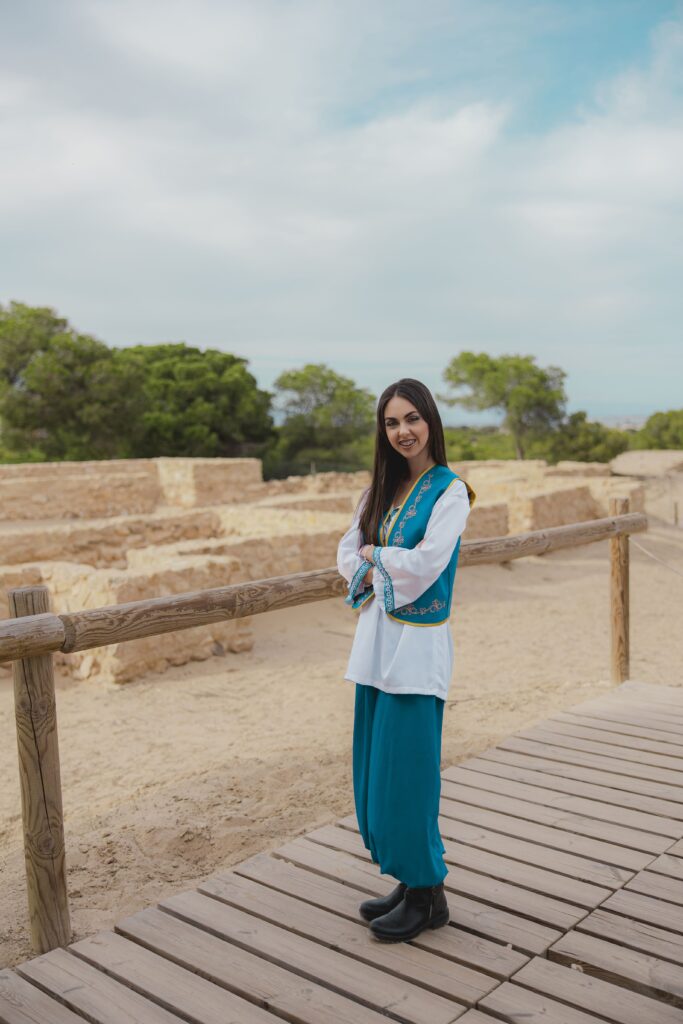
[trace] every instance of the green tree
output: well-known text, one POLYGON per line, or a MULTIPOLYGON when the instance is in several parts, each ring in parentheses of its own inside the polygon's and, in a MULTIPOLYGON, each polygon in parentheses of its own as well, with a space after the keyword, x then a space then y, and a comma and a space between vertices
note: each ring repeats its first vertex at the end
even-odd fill
POLYGON ((145 404, 135 445, 135 453, 138 457, 177 456, 231 457, 257 454, 273 434, 273 421, 270 412, 271 394, 258 388, 255 378, 246 368, 246 359, 210 348, 206 352, 179 342, 159 345, 137 345, 120 350, 120 358, 138 374, 143 386, 145 404))
POLYGON ((75 332, 69 326, 67 320, 58 317, 53 309, 46 307, 31 307, 22 303, 11 301, 5 309, 0 303, 0 395, 7 387, 20 386, 24 372, 33 357, 49 349, 52 339, 57 336, 74 336, 75 332))
POLYGON ((655 413, 648 418, 643 426, 634 436, 632 442, 632 447, 643 449, 683 449, 683 409, 655 413))
POLYGON ((69 332, 54 335, 45 351, 38 352, 22 370, 21 379, 5 389, 2 399, 3 443, 14 456, 49 461, 126 458, 131 456, 136 425, 145 405, 139 378, 133 369, 103 343, 89 336, 69 332))
POLYGON ((544 458, 553 464, 561 460, 566 460, 608 462, 630 446, 628 434, 622 431, 609 428, 598 422, 588 420, 586 411, 579 411, 572 414, 551 434, 532 442, 529 451, 529 457, 544 458))
POLYGON ((477 410, 500 409, 504 414, 504 426, 513 438, 517 458, 522 459, 530 442, 557 429, 562 421, 567 400, 564 389, 565 373, 560 368, 551 366, 546 369, 536 366, 534 356, 502 356, 495 359, 487 354, 466 351, 453 358, 444 371, 444 381, 458 393, 437 396, 450 405, 462 405, 465 409, 477 410))
POLYGON ((273 384, 279 394, 279 407, 285 416, 276 441, 268 453, 268 471, 274 475, 308 472, 312 461, 318 469, 352 470, 366 467, 371 456, 372 440, 375 418, 375 397, 366 389, 357 387, 353 380, 338 374, 324 364, 306 364, 303 368, 282 372, 273 384))

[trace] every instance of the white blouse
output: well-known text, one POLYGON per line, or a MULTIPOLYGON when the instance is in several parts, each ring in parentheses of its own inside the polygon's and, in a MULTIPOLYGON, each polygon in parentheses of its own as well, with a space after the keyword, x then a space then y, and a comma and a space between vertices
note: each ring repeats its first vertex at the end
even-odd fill
MULTIPOLYGON (((432 694, 446 700, 453 668, 453 643, 449 620, 438 625, 420 627, 398 621, 386 613, 384 601, 384 579, 376 566, 373 572, 372 588, 375 595, 357 609, 358 620, 345 678, 353 682, 374 686, 388 693, 432 694)), ((465 527, 470 509, 468 493, 463 480, 456 479, 434 504, 423 539, 414 549, 391 546, 381 547, 382 565, 393 583, 394 605, 397 609, 415 600, 430 587, 448 565, 456 544, 465 527)), ((337 559, 338 572, 350 583, 364 561, 358 550, 363 546, 359 525, 361 512, 370 489, 362 494, 350 527, 338 544, 337 559)), ((389 513, 387 532, 395 518, 398 506, 389 513)))

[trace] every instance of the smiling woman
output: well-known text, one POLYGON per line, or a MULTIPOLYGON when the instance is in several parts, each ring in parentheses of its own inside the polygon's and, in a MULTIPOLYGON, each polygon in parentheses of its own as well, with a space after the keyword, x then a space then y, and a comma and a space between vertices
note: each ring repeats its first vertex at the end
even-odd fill
POLYGON ((353 747, 354 794, 359 827, 365 844, 380 869, 399 880, 398 886, 384 899, 365 901, 359 909, 377 939, 392 941, 411 940, 426 927, 437 928, 450 919, 442 882, 447 872, 438 825, 441 737, 444 706, 452 673, 453 649, 449 620, 452 592, 462 534, 475 493, 447 465, 441 419, 430 392, 421 382, 408 378, 387 387, 378 404, 374 469, 371 486, 363 493, 351 526, 338 544, 337 567, 349 584, 347 603, 360 612, 345 678, 356 683, 353 747))

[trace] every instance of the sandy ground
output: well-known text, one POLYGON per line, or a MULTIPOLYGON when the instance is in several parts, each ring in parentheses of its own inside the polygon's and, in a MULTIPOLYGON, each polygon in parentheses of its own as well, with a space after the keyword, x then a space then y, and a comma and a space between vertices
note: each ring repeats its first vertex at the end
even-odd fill
MULTIPOLYGON (((69 882, 74 940, 112 926, 115 921, 177 891, 194 886, 202 877, 352 811, 351 740, 354 686, 343 678, 356 617, 341 598, 257 617, 253 651, 192 664, 121 687, 58 681, 58 712, 69 882)), ((443 736, 443 767, 496 743, 502 737, 553 712, 609 690, 609 547, 605 542, 497 566, 462 568, 456 578, 452 622, 456 659, 443 736)), ((631 593, 631 679, 683 686, 682 576, 674 574, 632 546, 631 593)), ((11 684, 3 682, 0 695, 0 968, 30 957, 20 826, 20 806, 11 684)), ((650 530, 635 539, 683 574, 683 529, 652 520, 650 530)))

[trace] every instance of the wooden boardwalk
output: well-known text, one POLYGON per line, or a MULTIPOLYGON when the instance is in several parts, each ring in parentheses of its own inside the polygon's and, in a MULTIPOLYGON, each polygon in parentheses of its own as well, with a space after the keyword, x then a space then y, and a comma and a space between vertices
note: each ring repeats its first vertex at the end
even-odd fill
POLYGON ((498 746, 443 772, 441 826, 449 872, 446 880, 452 923, 404 945, 374 941, 356 909, 362 899, 387 892, 395 884, 372 864, 351 816, 210 877, 201 885, 119 922, 114 929, 0 972, 0 1021, 4 1024, 101 1024, 195 1022, 199 1024, 272 1024, 278 1019, 305 1024, 386 1024, 387 1019, 414 1024, 489 1024, 500 1020, 530 1024, 683 1024, 683 689, 625 683, 606 697, 579 705, 505 739, 498 746))

